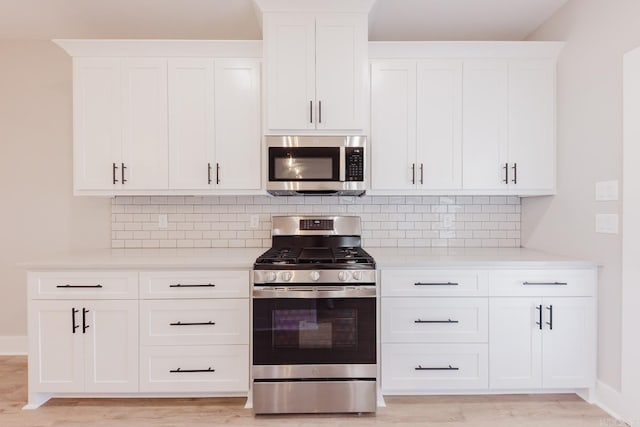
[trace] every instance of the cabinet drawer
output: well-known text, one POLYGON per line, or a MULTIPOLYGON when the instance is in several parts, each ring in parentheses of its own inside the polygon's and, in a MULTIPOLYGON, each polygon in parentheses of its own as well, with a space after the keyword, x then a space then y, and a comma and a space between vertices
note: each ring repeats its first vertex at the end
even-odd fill
POLYGON ((200 345, 223 344, 249 344, 249 299, 199 299, 197 300, 146 300, 140 302, 141 320, 140 318, 141 330, 140 339, 142 345, 200 345))
POLYGON ((488 387, 488 350, 486 344, 382 344, 382 393, 395 393, 446 390, 484 389, 488 387))
POLYGON ((382 342, 410 343, 429 342, 486 342, 488 337, 488 298, 382 298, 381 318, 382 332, 381 336, 382 342))
POLYGON ((595 269, 582 269, 578 270, 562 269, 544 270, 499 270, 490 272, 489 280, 490 295, 495 296, 593 296, 597 293, 596 286, 597 281, 595 269))
POLYGON ((140 392, 206 392, 216 393, 221 392, 244 393, 248 392, 249 378, 249 345, 216 345, 212 346, 142 346, 141 351, 141 367, 140 392))
POLYGON ((249 296, 249 271, 177 271, 175 272, 140 272, 140 298, 145 299, 158 299, 165 298, 169 299, 184 298, 240 298, 249 296))
POLYGON ((382 270, 381 275, 381 296, 487 296, 487 289, 486 272, 458 270, 382 270))
POLYGON ((138 299, 138 275, 134 272, 125 272, 64 271, 60 272, 28 272, 29 299, 138 299))

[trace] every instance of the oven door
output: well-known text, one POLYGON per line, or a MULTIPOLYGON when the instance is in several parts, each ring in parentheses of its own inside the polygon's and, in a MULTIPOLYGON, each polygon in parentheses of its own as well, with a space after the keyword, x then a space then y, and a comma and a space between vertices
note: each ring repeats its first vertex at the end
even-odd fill
MULTIPOLYGON (((257 297, 254 293, 253 308, 253 365, 314 365, 337 364, 376 364, 376 296, 360 297, 327 297, 328 292, 318 292, 324 296, 313 297, 308 291, 304 297, 257 297)), ((290 292, 277 292, 284 295, 290 292)))

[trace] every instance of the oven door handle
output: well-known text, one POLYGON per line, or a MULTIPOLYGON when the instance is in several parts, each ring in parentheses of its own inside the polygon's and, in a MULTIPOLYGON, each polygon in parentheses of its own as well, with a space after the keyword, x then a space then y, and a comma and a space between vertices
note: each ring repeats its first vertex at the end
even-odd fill
POLYGON ((253 298, 258 299, 298 298, 308 299, 325 298, 370 298, 376 296, 376 287, 369 288, 346 288, 339 290, 330 290, 312 289, 308 288, 304 289, 297 289, 288 288, 275 290, 270 288, 253 288, 253 298))

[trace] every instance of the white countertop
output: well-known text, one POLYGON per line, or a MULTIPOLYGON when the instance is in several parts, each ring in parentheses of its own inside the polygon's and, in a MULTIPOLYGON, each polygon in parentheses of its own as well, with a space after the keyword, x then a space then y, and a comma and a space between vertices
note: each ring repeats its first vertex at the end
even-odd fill
MULTIPOLYGON (((21 266, 28 270, 67 269, 212 269, 251 269, 256 258, 267 249, 264 248, 186 249, 110 249, 94 250, 57 255, 22 263, 21 266)), ((364 248, 375 258, 378 269, 399 268, 439 267, 444 268, 467 267, 506 268, 510 267, 529 268, 591 268, 597 266, 596 263, 523 248, 364 248)))

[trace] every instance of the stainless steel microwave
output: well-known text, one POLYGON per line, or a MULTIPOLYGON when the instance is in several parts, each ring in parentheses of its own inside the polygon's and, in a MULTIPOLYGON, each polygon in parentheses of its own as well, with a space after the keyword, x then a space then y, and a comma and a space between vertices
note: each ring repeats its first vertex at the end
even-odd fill
POLYGON ((266 136, 268 163, 268 170, 267 191, 274 195, 364 195, 366 188, 367 166, 367 145, 365 136, 266 136))

